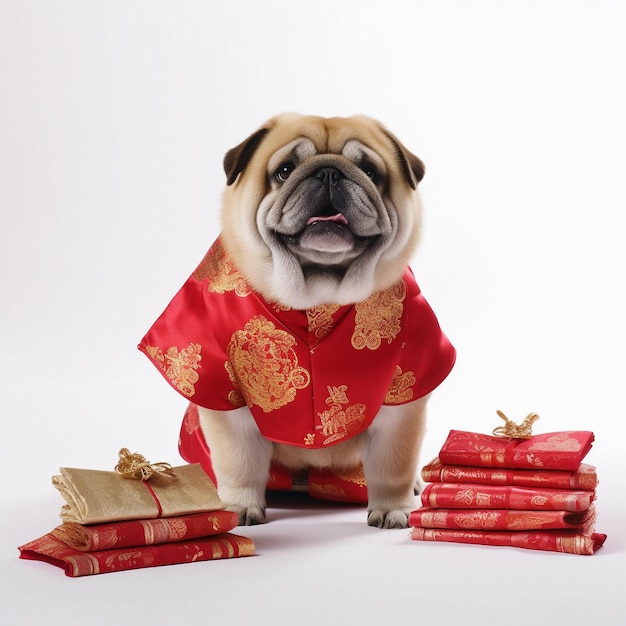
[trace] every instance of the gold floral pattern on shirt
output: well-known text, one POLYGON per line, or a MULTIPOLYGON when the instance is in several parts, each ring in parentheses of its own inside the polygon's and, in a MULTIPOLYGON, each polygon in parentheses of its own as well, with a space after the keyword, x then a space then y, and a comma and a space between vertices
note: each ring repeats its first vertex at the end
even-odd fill
POLYGON ((187 397, 192 397, 195 393, 195 384, 198 380, 199 376, 196 370, 200 367, 201 355, 201 345, 196 343, 190 343, 187 348, 180 349, 175 346, 170 347, 164 352, 161 347, 147 346, 146 351, 155 364, 163 371, 174 387, 187 397))
POLYGON ((231 404, 236 407, 240 408, 246 405, 246 401, 240 389, 238 388, 236 378, 232 370, 232 366, 229 362, 225 362, 225 367, 229 375, 230 380, 236 388, 230 391, 228 395, 228 399, 231 404))
POLYGON ((400 367, 396 366, 394 375, 388 389, 384 400, 385 404, 402 404, 410 401, 413 397, 413 392, 412 387, 416 381, 415 375, 411 370, 403 373, 400 367))
POLYGON ((249 406, 258 405, 265 413, 284 406, 293 401, 298 390, 308 387, 310 380, 310 373, 299 365, 298 358, 294 348, 296 341, 288 332, 279 329, 269 320, 262 315, 258 315, 249 320, 242 330, 235 331, 232 335, 227 350, 229 360, 224 364, 236 389, 241 391, 249 406))
POLYGON ((366 405, 360 403, 349 405, 346 384, 337 386, 327 386, 329 395, 326 399, 326 404, 330 405, 329 409, 318 413, 321 424, 316 427, 321 433, 324 438, 323 445, 328 445, 360 431, 365 418, 366 405))
POLYGON ((245 280, 235 265, 227 254, 222 244, 217 242, 207 253, 193 274, 193 278, 199 281, 207 280, 209 292, 221 294, 228 292, 233 291, 240 297, 245 297, 251 293, 251 291, 245 280))
POLYGON ((333 314, 341 307, 338 305, 321 305, 306 310, 309 332, 314 334, 316 338, 321 339, 327 336, 332 331, 334 323, 333 314))
POLYGON ((366 300, 355 305, 355 327, 352 337, 352 344, 355 349, 360 350, 364 348, 375 350, 379 348, 384 339, 390 344, 401 330, 401 321, 407 290, 405 282, 401 280, 388 289, 374 293, 366 300))
POLYGON ((292 310, 290 306, 280 304, 280 303, 273 301, 268 301, 268 303, 272 308, 272 309, 278 313, 290 311, 292 310))

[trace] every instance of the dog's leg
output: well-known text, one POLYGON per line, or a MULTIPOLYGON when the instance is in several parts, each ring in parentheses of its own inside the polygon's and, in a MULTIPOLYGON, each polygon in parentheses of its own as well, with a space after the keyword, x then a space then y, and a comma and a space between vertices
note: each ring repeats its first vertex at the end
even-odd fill
POLYGON ((240 525, 251 525, 265 522, 266 508, 265 493, 269 475, 272 450, 272 444, 262 437, 247 407, 225 412, 212 411, 199 407, 200 424, 208 445, 211 451, 211 458, 217 481, 219 495, 227 509, 238 512, 240 525))
POLYGON ((426 409, 428 396, 412 403, 398 406, 383 406, 369 429, 364 433, 361 446, 361 453, 368 490, 368 524, 382 528, 406 528, 408 524, 408 514, 417 507, 417 501, 415 496, 418 456, 425 431, 426 409))

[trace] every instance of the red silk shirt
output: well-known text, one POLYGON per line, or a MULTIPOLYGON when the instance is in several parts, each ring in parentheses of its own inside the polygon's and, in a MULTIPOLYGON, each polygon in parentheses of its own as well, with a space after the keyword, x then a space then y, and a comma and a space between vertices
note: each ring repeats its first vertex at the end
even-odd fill
POLYGON ((362 432, 371 424, 381 406, 408 403, 429 393, 443 381, 453 367, 456 351, 442 332, 434 314, 422 295, 410 269, 391 288, 375 293, 365 301, 352 305, 325 305, 305 310, 295 310, 265 300, 250 288, 227 255, 218 238, 197 268, 141 341, 139 347, 174 388, 193 403, 206 408, 224 411, 248 405, 263 436, 272 441, 302 447, 319 448, 334 444, 362 432))

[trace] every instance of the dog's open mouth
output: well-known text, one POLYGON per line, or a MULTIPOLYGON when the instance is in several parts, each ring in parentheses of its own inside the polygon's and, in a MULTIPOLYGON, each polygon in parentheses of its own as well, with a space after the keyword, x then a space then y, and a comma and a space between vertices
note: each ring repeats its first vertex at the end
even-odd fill
POLYGON ((342 213, 336 213, 332 215, 328 215, 314 216, 309 218, 306 223, 307 226, 315 224, 319 222, 332 222, 342 224, 348 226, 348 221, 342 213))
POLYGON ((329 216, 313 216, 307 220, 304 230, 292 235, 281 235, 282 242, 285 246, 297 259, 305 275, 318 272, 333 273, 342 276, 352 262, 370 248, 381 236, 377 235, 367 237, 355 235, 351 229, 348 221, 341 213, 329 216))
POLYGON ((349 226, 348 221, 342 213, 337 213, 330 215, 316 215, 309 218, 306 223, 305 227, 298 235, 298 240, 300 248, 314 250, 320 252, 329 252, 334 253, 351 251, 355 244, 355 237, 349 226))
POLYGON ((314 255, 316 263, 325 264, 336 264, 338 254, 344 261, 359 255, 376 237, 364 237, 356 235, 351 228, 348 219, 340 212, 333 212, 329 210, 308 218, 303 229, 297 233, 282 236, 284 243, 294 253, 306 256, 314 255))

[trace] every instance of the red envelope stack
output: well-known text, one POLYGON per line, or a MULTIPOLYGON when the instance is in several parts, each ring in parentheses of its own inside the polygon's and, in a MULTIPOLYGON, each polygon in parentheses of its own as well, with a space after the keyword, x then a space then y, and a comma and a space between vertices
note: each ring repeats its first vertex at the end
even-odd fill
POLYGON ((605 541, 606 535, 595 532, 597 475, 595 467, 581 462, 591 448, 594 433, 586 431, 569 431, 549 433, 516 439, 451 430, 437 458, 422 469, 422 479, 428 483, 421 496, 422 507, 410 513, 411 538, 417 540, 496 545, 588 555, 593 554, 605 541))
POLYGON ((143 460, 140 465, 131 465, 131 479, 120 474, 119 464, 115 472, 61 467, 61 474, 51 479, 66 501, 60 513, 64 522, 45 535, 19 547, 20 558, 45 562, 64 568, 66 576, 74 577, 155 566, 187 563, 252 555, 255 548, 253 540, 228 532, 238 525, 237 513, 224 510, 214 485, 199 465, 193 464, 172 468, 167 464, 150 465, 140 454, 130 455, 126 449, 121 449, 119 459, 143 460))

